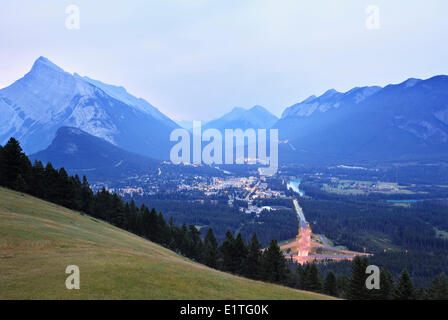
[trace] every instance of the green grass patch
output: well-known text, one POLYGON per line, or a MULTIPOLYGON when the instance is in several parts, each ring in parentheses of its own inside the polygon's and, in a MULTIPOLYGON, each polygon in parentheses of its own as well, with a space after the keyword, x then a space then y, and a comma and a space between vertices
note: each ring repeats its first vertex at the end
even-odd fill
POLYGON ((160 246, 101 221, 35 198, 5 189, 0 188, 0 299, 250 299, 330 299, 326 296, 292 289, 277 285, 250 280, 211 269, 180 256, 160 246), (80 268, 81 290, 69 290, 65 288, 65 270, 68 265, 76 265, 80 268))

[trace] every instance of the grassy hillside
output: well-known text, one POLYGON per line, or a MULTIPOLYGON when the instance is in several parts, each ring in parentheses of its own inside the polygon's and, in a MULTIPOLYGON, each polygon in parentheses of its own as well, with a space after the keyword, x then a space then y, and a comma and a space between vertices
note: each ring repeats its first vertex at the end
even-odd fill
POLYGON ((276 285, 254 281, 220 272, 195 263, 151 242, 90 217, 35 198, 5 189, 0 188, 0 299, 326 299, 326 296, 291 289, 276 285), (65 285, 65 268, 69 265, 76 265, 80 267, 81 290, 66 290, 65 285))

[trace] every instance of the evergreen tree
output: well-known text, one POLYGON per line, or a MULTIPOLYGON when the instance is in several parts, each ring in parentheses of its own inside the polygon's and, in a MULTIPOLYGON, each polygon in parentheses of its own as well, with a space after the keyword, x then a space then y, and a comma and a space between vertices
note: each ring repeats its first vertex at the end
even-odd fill
POLYGON ((68 175, 64 168, 59 169, 64 173, 59 173, 60 181, 60 204, 65 207, 74 210, 80 210, 80 184, 79 177, 76 176, 72 177, 68 175), (65 193, 62 195, 63 191, 65 193))
POLYGON ((299 264, 298 267, 295 268, 293 272, 290 272, 288 273, 287 282, 285 282, 285 285, 289 287, 294 288, 300 289, 300 281, 301 269, 299 264))
POLYGON ((192 257, 191 251, 192 245, 192 243, 189 232, 188 231, 185 222, 182 227, 181 235, 182 235, 181 243, 179 247, 180 252, 184 255, 188 257, 192 257))
POLYGON ((102 219, 106 221, 110 221, 111 207, 112 207, 111 202, 111 196, 109 192, 103 187, 96 195, 94 201, 94 216, 98 218, 102 219))
POLYGON ((425 290, 424 288, 418 288, 414 290, 414 294, 415 300, 427 300, 431 299, 430 297, 429 290, 425 290))
POLYGON ((175 237, 177 245, 178 250, 185 255, 185 253, 188 251, 189 245, 188 241, 189 243, 188 232, 187 227, 185 223, 183 223, 180 229, 176 230, 175 237))
POLYGON ((218 259, 218 244, 213 232, 212 228, 209 228, 205 237, 204 242, 204 250, 202 260, 206 265, 210 267, 215 268, 217 267, 218 259))
POLYGON ((316 292, 320 292, 322 287, 321 282, 319 278, 319 272, 317 267, 315 263, 311 263, 313 264, 307 264, 304 271, 304 278, 303 282, 304 284, 305 290, 316 292))
POLYGON ((132 199, 129 206, 130 211, 129 226, 130 230, 131 230, 138 235, 142 236, 143 234, 143 228, 142 217, 141 212, 136 205, 133 199, 132 199))
POLYGON ((303 290, 308 290, 307 285, 308 287, 308 279, 310 272, 310 264, 308 263, 303 266, 299 266, 297 269, 297 273, 298 272, 300 277, 300 281, 299 288, 303 290))
POLYGON ((234 244, 235 240, 232 233, 229 231, 226 232, 226 237, 221 246, 220 249, 222 260, 222 267, 224 271, 228 271, 234 273, 236 272, 236 267, 233 259, 234 255, 234 244))
POLYGON ((45 196, 45 199, 50 201, 54 203, 58 203, 58 193, 55 187, 58 183, 58 171, 54 168, 50 162, 48 162, 45 168, 45 172, 44 174, 46 183, 48 187, 47 192, 45 196))
POLYGON ((278 283, 283 283, 286 281, 288 272, 289 270, 287 269, 286 262, 276 240, 272 240, 268 248, 264 250, 262 257, 261 270, 262 279, 268 281, 278 283))
POLYGON ((155 242, 159 242, 160 238, 158 222, 158 217, 156 212, 154 208, 153 208, 149 211, 147 208, 143 213, 142 211, 143 217, 144 233, 146 237, 150 240, 155 242))
POLYGON ((94 208, 94 196, 92 190, 91 190, 87 179, 84 175, 83 178, 81 185, 81 211, 85 212, 87 214, 92 214, 92 212, 94 208))
POLYGON ((29 191, 34 195, 42 199, 45 199, 47 192, 48 186, 45 177, 45 169, 41 161, 35 161, 33 166, 31 170, 32 172, 32 176, 30 180, 29 191))
POLYGON ((127 224, 125 229, 134 233, 136 233, 136 231, 132 229, 133 227, 132 223, 133 219, 131 211, 129 202, 126 202, 123 207, 123 211, 125 219, 126 222, 127 220, 127 224))
POLYGON ((386 267, 382 267, 380 273, 380 289, 378 290, 373 290, 373 299, 382 300, 390 300, 393 298, 394 286, 394 280, 392 274, 388 271, 386 267))
POLYGON ((346 299, 349 299, 349 291, 351 280, 347 275, 345 275, 337 277, 337 290, 339 297, 346 299))
POLYGON ((73 177, 70 177, 73 190, 73 206, 74 204, 73 209, 78 211, 82 209, 83 205, 82 192, 82 184, 80 180, 78 175, 77 174, 73 177))
POLYGON ((324 293, 325 293, 332 296, 338 296, 337 291, 337 285, 336 278, 335 274, 331 271, 328 271, 324 282, 324 293))
POLYGON ((191 245, 189 249, 189 257, 197 261, 201 261, 202 253, 203 249, 202 245, 202 241, 200 237, 200 231, 192 224, 190 224, 189 229, 189 237, 191 241, 190 244, 191 245))
POLYGON ((257 235, 254 233, 252 237, 248 246, 248 252, 247 256, 245 260, 243 272, 244 276, 253 279, 259 279, 261 270, 261 259, 262 255, 261 250, 261 245, 258 240, 257 235))
POLYGON ((159 211, 157 222, 159 230, 159 240, 161 245, 168 246, 170 242, 171 233, 170 235, 170 229, 165 220, 162 213, 160 212, 159 211))
POLYGON ((414 293, 414 288, 411 280, 409 274, 405 268, 400 275, 398 279, 397 284, 395 290, 394 299, 397 300, 412 300, 415 298, 414 293))
POLYGON ((448 285, 447 278, 445 274, 446 273, 441 273, 441 274, 434 278, 428 293, 430 299, 437 300, 448 300, 448 285))
POLYGON ((204 239, 204 244, 209 243, 213 246, 213 247, 218 248, 218 243, 216 239, 213 231, 212 228, 209 228, 204 239))
POLYGON ((368 264, 367 258, 362 258, 357 256, 353 259, 352 266, 352 275, 351 279, 348 293, 349 299, 354 300, 365 300, 369 298, 369 293, 366 287, 365 282, 367 278, 366 271, 368 264))
POLYGON ((13 185, 13 189, 20 192, 26 192, 28 189, 28 187, 26 183, 21 174, 18 174, 15 181, 13 185))
POLYGON ((26 186, 26 182, 28 180, 31 169, 31 164, 27 156, 23 153, 19 143, 16 139, 10 138, 6 145, 2 148, 1 157, 1 173, 2 179, 0 182, 3 186, 13 189, 17 183, 22 184, 20 187, 26 186), (20 174, 21 178, 17 179, 20 174), (21 182, 25 182, 23 185, 21 182))
POLYGON ((65 169, 64 168, 60 168, 57 174, 56 185, 54 186, 55 192, 55 198, 56 196, 55 202, 65 207, 69 208, 73 208, 74 204, 73 193, 74 195, 74 190, 73 186, 65 169))
POLYGON ((180 232, 179 228, 174 224, 174 220, 172 216, 171 216, 169 220, 168 226, 170 234, 170 239, 169 248, 174 251, 177 251, 179 247, 178 248, 178 243, 180 243, 178 235, 180 232))
POLYGON ((125 228, 126 224, 127 224, 124 211, 123 202, 119 197, 117 194, 113 194, 112 199, 112 204, 110 222, 114 225, 120 228, 125 228))
POLYGON ((241 233, 239 233, 236 238, 234 242, 234 262, 235 266, 234 266, 236 273, 241 274, 245 273, 244 272, 244 264, 248 254, 248 250, 242 238, 242 237, 241 233))

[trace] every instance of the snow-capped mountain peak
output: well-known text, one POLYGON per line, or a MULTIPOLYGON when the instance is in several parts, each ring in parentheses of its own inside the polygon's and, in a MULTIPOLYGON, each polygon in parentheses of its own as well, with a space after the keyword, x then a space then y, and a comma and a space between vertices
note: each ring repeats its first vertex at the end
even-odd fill
POLYGON ((37 68, 49 68, 59 72, 65 72, 64 70, 52 62, 48 59, 46 57, 40 56, 34 63, 32 69, 37 68))
POLYGON ((271 127, 278 119, 278 118, 263 107, 258 105, 257 105, 249 109, 245 109, 241 107, 237 107, 233 108, 230 112, 224 115, 219 118, 206 123, 205 128, 214 128, 219 130, 230 129, 235 129, 239 128, 241 129, 256 128, 254 129, 263 128, 267 129, 271 127))
POLYGON ((155 107, 142 98, 138 98, 128 93, 126 89, 122 86, 117 86, 104 83, 98 80, 92 79, 86 76, 82 77, 75 72, 74 76, 87 82, 101 89, 106 93, 112 97, 138 109, 141 111, 145 112, 158 119, 164 121, 166 121, 172 125, 171 120, 162 113, 155 107))
POLYGON ((26 152, 31 153, 39 151, 47 147, 51 142, 58 128, 65 126, 77 127, 93 135, 104 139, 125 149, 150 155, 155 157, 167 157, 169 153, 164 154, 169 144, 169 132, 179 126, 154 107, 144 100, 130 95, 124 88, 105 84, 99 81, 75 75, 65 71, 45 57, 39 57, 34 63, 30 71, 26 75, 9 86, 0 90, 0 143, 4 144, 11 136, 17 137, 26 152), (155 144, 161 146, 162 140, 165 146, 160 150, 154 149, 155 144), (158 152, 164 152, 162 156, 158 152))

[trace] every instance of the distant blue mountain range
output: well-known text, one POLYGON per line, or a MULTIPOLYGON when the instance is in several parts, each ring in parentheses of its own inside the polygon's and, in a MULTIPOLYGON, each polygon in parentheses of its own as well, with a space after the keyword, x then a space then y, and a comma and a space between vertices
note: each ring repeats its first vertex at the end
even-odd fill
POLYGON ((57 132, 55 137, 51 144, 46 149, 30 156, 31 161, 39 160, 44 163, 51 162, 53 166, 57 168, 62 167, 66 168, 71 174, 87 175, 90 180, 96 181, 101 180, 126 178, 132 176, 147 174, 156 174, 162 162, 144 156, 126 151, 110 143, 105 140, 91 135, 77 128, 67 127, 61 127, 57 132))
MULTIPOLYGON (((280 119, 261 106, 245 109, 237 107, 223 116, 202 125, 203 130, 210 128, 219 129, 278 129, 280 138, 279 155, 280 162, 301 163, 357 163, 369 161, 446 161, 448 157, 448 76, 441 75, 426 80, 408 79, 402 83, 380 87, 358 87, 343 93, 332 89, 319 96, 311 96, 305 100, 285 109, 280 119)), ((103 140, 90 141, 91 146, 106 141, 121 150, 155 159, 168 159, 172 143, 168 138, 172 130, 181 127, 145 100, 132 96, 122 87, 115 86, 65 71, 44 57, 39 57, 26 75, 9 86, 0 90, 0 144, 4 144, 12 135, 19 140, 25 151, 29 154, 44 150, 48 156, 52 149, 47 149, 54 140, 53 149, 66 131, 56 132, 62 127, 72 127, 103 140)), ((91 147, 90 152, 99 152, 95 148, 91 147)), ((181 125, 188 127, 188 122, 181 125)))
POLYGON ((80 129, 71 127, 62 127, 57 130, 56 135, 52 142, 46 149, 29 156, 32 161, 38 160, 43 162, 45 166, 50 161, 55 168, 65 167, 70 174, 86 175, 91 183, 104 183, 123 180, 130 181, 130 179, 138 179, 143 176, 163 176, 177 175, 189 173, 195 175, 211 175, 218 176, 222 174, 216 169, 206 166, 178 166, 170 164, 164 161, 157 160, 138 154, 126 151, 101 138, 96 137, 85 132, 80 129))
POLYGON ((99 81, 66 72, 42 56, 35 61, 31 71, 8 87, 0 90, 0 143, 4 144, 12 135, 18 139, 27 153, 32 153, 45 149, 51 142, 55 136, 57 130, 62 126, 69 126, 79 128, 93 135, 104 139, 126 150, 161 159, 169 159, 169 135, 173 129, 179 126, 146 101, 132 96, 124 88, 106 84, 99 81))
POLYGON ((245 130, 250 128, 255 129, 265 129, 269 128, 277 122, 278 118, 262 106, 257 105, 249 109, 245 109, 240 107, 235 107, 228 113, 217 119, 208 122, 204 125, 204 129, 212 128, 220 131, 224 131, 226 129, 241 129, 245 130))
POLYGON ((444 161, 448 159, 448 77, 442 75, 425 80, 411 79, 399 84, 383 87, 368 87, 356 88, 344 93, 331 90, 319 97, 312 96, 304 101, 286 109, 281 118, 272 128, 278 128, 281 141, 280 161, 286 162, 327 163, 346 161, 354 162, 377 161, 444 161))

